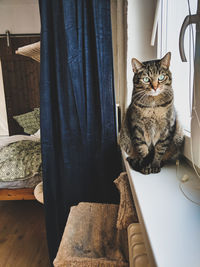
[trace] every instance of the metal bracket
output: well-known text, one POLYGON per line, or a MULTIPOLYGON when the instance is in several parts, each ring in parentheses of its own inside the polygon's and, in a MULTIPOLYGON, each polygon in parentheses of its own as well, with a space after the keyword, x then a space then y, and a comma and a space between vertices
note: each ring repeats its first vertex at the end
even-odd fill
POLYGON ((6 33, 7 45, 9 48, 10 46, 10 31, 8 30, 6 30, 5 35, 6 33))

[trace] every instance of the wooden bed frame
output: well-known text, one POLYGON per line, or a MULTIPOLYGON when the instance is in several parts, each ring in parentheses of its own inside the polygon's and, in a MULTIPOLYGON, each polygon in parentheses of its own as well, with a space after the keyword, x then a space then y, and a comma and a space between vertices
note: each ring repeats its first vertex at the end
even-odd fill
POLYGON ((40 94, 39 87, 40 73, 40 64, 31 58, 16 54, 14 53, 19 47, 33 43, 39 41, 40 37, 11 37, 11 44, 8 48, 6 38, 1 38, 0 47, 0 54, 2 69, 3 78, 3 82, 7 112, 9 135, 24 134, 24 131, 14 119, 13 116, 14 116, 32 111, 35 107, 39 107, 40 103, 40 94))
MULTIPOLYGON (((40 104, 39 97, 39 80, 40 64, 32 59, 25 56, 20 55, 16 55, 15 52, 19 47, 31 44, 39 41, 41 36, 33 36, 28 36, 22 37, 16 36, 12 36, 11 41, 12 45, 8 47, 7 44, 6 38, 2 38, 0 45, 0 53, 4 85, 5 98, 7 109, 8 122, 9 132, 10 135, 19 134, 24 134, 23 130, 13 118, 13 116, 25 113, 31 111, 40 104), (16 92, 21 92, 17 95, 16 92), (15 85, 13 88, 13 83, 15 85)), ((35 200, 34 192, 34 188, 22 188, 18 189, 0 189, 0 200, 35 200)))
POLYGON ((35 196, 34 195, 34 188, 21 188, 19 189, 0 189, 0 200, 36 200, 35 196))

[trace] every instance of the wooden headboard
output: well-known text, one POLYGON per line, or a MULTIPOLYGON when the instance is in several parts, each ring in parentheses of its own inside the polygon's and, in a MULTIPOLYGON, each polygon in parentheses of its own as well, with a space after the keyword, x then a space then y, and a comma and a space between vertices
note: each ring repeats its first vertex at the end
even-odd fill
POLYGON ((10 41, 10 45, 8 48, 6 38, 0 38, 0 56, 2 67, 3 80, 5 96, 7 112, 8 119, 9 135, 20 134, 24 134, 23 130, 12 117, 15 115, 23 114, 32 110, 40 105, 39 96, 39 80, 40 64, 32 59, 27 57, 15 54, 15 52, 19 47, 33 43, 38 41, 41 39, 38 37, 25 37, 11 37, 10 41))

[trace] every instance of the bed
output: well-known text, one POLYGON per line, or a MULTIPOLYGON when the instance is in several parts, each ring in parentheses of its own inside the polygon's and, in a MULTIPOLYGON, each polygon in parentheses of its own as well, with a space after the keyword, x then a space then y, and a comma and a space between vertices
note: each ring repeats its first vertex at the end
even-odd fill
POLYGON ((35 199, 33 191, 36 185, 42 181, 41 166, 41 156, 40 137, 39 130, 40 126, 39 113, 39 91, 40 47, 39 36, 12 36, 11 46, 7 46, 6 38, 1 38, 0 51, 0 56, 2 67, 3 80, 8 122, 9 136, 0 136, 0 200, 28 200, 35 199))
POLYGON ((35 199, 33 192, 36 185, 42 181, 41 154, 40 137, 35 135, 28 136, 26 135, 15 135, 9 136, 0 137, 0 200, 31 200, 35 199))
POLYGON ((7 113, 9 136, 0 136, 0 200, 28 200, 35 199, 33 191, 36 185, 42 181, 41 168, 40 136, 36 134, 40 128, 39 113, 39 97, 40 49, 40 36, 17 36, 11 35, 11 45, 8 47, 6 38, 1 38, 0 49, 0 56, 2 68, 4 90, 7 113), (33 117, 37 124, 33 123, 33 117), (33 169, 31 164, 34 164, 33 169))
POLYGON ((38 107, 31 110, 31 111, 13 116, 13 120, 23 129, 24 134, 15 135, 7 136, 0 136, 0 200, 31 200, 35 199, 34 193, 34 189, 42 180, 42 167, 41 154, 40 131, 40 108, 38 107))
POLYGON ((42 178, 41 171, 41 160, 40 143, 40 139, 37 137, 18 135, 15 136, 3 137, 0 138, 0 200, 30 200, 35 199, 33 192, 36 185, 41 182, 42 178))

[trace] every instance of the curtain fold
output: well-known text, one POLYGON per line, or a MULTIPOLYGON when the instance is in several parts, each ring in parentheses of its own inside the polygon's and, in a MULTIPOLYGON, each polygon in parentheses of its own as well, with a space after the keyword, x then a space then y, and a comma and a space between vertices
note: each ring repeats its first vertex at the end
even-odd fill
POLYGON ((41 62, 40 85, 41 133, 43 168, 44 197, 46 220, 47 237, 51 262, 55 257, 62 235, 68 214, 71 206, 83 201, 107 203, 119 203, 119 195, 112 182, 122 170, 120 155, 117 144, 116 131, 115 102, 113 80, 112 35, 111 31, 110 0, 70 0, 66 1, 40 0, 41 28, 41 62))

